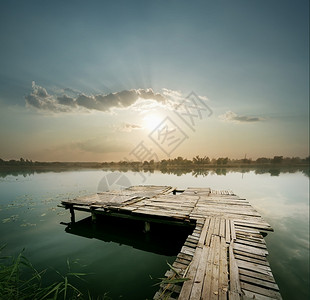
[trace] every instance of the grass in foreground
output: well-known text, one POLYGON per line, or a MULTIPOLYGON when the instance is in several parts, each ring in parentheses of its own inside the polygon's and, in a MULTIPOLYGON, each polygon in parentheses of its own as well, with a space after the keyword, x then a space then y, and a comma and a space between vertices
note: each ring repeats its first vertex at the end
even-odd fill
MULTIPOLYGON (((40 272, 35 269, 27 258, 24 256, 22 251, 16 258, 9 256, 0 256, 0 299, 13 300, 26 300, 30 299, 32 300, 55 299, 53 300, 62 299, 89 299, 89 300, 93 299, 90 294, 85 295, 70 281, 74 278, 83 279, 80 277, 87 275, 83 273, 75 273, 70 271, 70 266, 69 261, 67 261, 68 271, 65 275, 60 274, 59 272, 55 271, 59 276, 59 280, 47 286, 42 285, 43 277, 47 270, 40 271, 40 272)), ((108 299, 106 295, 96 299, 108 299)), ((0 247, 0 255, 3 248, 5 247, 0 247)))

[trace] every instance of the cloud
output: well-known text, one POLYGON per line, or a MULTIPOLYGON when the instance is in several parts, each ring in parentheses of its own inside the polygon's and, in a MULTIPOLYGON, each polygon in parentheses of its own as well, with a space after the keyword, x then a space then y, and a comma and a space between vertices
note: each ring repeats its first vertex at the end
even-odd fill
POLYGON ((129 145, 126 144, 121 141, 114 140, 108 137, 101 137, 103 138, 95 137, 97 138, 92 138, 72 143, 70 147, 76 150, 77 149, 83 152, 98 153, 106 153, 121 152, 125 152, 130 150, 129 145))
POLYGON ((143 126, 135 124, 128 123, 124 123, 119 127, 118 126, 117 130, 125 132, 133 132, 131 131, 135 130, 143 129, 143 126))
POLYGON ((36 85, 34 81, 32 83, 32 90, 31 94, 30 94, 25 97, 27 106, 31 106, 41 110, 56 112, 56 111, 60 111, 64 112, 67 111, 66 106, 60 105, 59 107, 59 103, 58 100, 53 97, 54 96, 48 94, 45 88, 36 85))
POLYGON ((242 115, 238 115, 235 113, 231 111, 228 111, 224 114, 219 116, 219 119, 223 121, 229 122, 240 123, 250 123, 263 121, 266 119, 259 117, 248 116, 242 115))
POLYGON ((57 113, 58 112, 92 111, 99 111, 108 112, 115 108, 127 108, 135 104, 139 103, 139 107, 145 101, 151 101, 161 105, 169 104, 165 96, 159 93, 155 93, 152 89, 138 89, 126 90, 114 93, 92 95, 80 94, 76 96, 68 95, 66 94, 57 96, 48 94, 45 88, 39 86, 32 82, 32 92, 24 98, 28 107, 33 107, 40 111, 51 112, 57 113))

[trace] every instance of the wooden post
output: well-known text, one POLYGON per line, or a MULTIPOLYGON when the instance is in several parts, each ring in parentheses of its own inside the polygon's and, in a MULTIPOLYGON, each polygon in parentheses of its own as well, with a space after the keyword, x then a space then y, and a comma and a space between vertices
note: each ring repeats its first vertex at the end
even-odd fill
POLYGON ((145 220, 144 227, 144 231, 145 233, 150 232, 150 223, 146 221, 145 220))
POLYGON ((94 210, 92 210, 91 213, 92 222, 95 223, 96 223, 97 216, 96 215, 94 210))
POLYGON ((71 223, 74 224, 75 222, 75 214, 74 209, 72 204, 69 208, 70 209, 71 219, 71 223))

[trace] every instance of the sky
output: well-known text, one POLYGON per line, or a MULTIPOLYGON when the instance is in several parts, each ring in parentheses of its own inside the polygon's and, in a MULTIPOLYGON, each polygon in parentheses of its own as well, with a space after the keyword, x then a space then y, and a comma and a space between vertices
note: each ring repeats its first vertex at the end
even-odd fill
POLYGON ((309 153, 309 1, 264 0, 206 1, 159 0, 147 1, 30 1, 1 0, 0 5, 0 159, 26 158, 35 161, 104 161, 166 159, 180 156, 190 159, 195 156, 243 158, 271 157, 275 155, 307 157, 309 153))

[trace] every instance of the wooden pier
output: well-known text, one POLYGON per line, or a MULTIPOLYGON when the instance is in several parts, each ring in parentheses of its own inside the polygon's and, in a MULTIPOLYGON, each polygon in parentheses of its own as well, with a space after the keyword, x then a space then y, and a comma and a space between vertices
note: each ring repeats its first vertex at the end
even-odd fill
POLYGON ((181 191, 176 188, 165 186, 133 186, 122 191, 101 193, 71 200, 62 201, 63 206, 71 211, 71 222, 75 222, 74 210, 78 210, 90 212, 94 222, 99 214, 145 221, 145 231, 151 230, 152 222, 169 223, 193 226, 193 232, 187 238, 171 268, 166 273, 159 290, 155 295, 153 299, 166 299, 170 300, 181 299, 282 299, 267 259, 268 251, 263 237, 263 233, 274 230, 248 202, 229 191, 214 191, 209 188, 191 188, 181 191))

